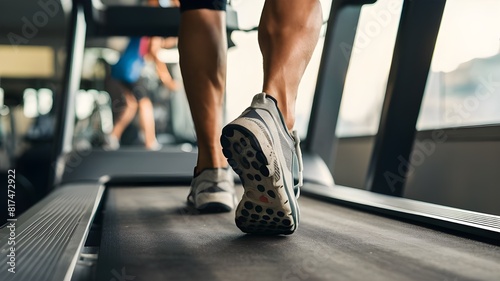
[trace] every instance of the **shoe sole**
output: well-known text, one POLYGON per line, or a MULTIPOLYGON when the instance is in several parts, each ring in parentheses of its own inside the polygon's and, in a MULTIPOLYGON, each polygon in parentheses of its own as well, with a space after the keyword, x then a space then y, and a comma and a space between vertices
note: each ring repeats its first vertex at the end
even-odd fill
POLYGON ((298 214, 294 214, 290 200, 298 208, 295 197, 291 198, 283 183, 281 176, 282 172, 275 153, 270 143, 263 143, 264 150, 256 136, 249 130, 241 125, 229 124, 222 130, 221 142, 223 153, 228 160, 229 164, 241 179, 244 190, 244 194, 237 208, 235 221, 238 228, 245 233, 275 235, 282 234, 289 235, 295 231, 298 220, 298 214))
POLYGON ((188 206, 195 208, 198 211, 203 214, 220 213, 230 212, 230 211, 234 209, 232 207, 222 203, 214 202, 207 203, 202 205, 198 207, 196 207, 194 203, 188 201, 188 206))

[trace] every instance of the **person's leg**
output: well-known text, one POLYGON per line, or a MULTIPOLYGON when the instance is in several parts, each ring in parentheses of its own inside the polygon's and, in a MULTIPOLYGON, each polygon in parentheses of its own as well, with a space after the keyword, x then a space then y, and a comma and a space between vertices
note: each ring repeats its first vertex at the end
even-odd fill
POLYGON ((139 123, 144 135, 144 141, 146 149, 155 149, 158 145, 157 138, 156 140, 155 124, 153 106, 151 100, 147 97, 145 97, 140 99, 138 103, 139 113, 139 123))
POLYGON ((138 104, 136 99, 129 90, 124 90, 125 107, 118 118, 114 125, 111 135, 119 141, 123 133, 126 128, 134 118, 137 111, 138 104))
POLYGON ((196 131, 198 147, 198 158, 188 198, 188 204, 203 212, 222 212, 232 210, 236 204, 236 199, 232 172, 227 167, 227 162, 222 153, 222 148, 219 142, 223 115, 223 97, 225 89, 226 67, 226 51, 227 47, 225 25, 225 0, 181 0, 181 24, 178 44, 180 56, 180 64, 185 88, 196 131))
POLYGON ((144 144, 146 149, 155 150, 160 148, 156 138, 155 125, 153 106, 152 102, 148 95, 147 83, 147 79, 141 77, 138 81, 133 84, 132 92, 134 97, 137 102, 138 106, 138 111, 139 123, 140 129, 144 137, 144 144))
POLYGON ((293 128, 295 112, 295 103, 300 81, 313 53, 319 37, 319 33, 322 23, 322 14, 321 5, 318 0, 267 0, 262 13, 258 37, 264 64, 264 78, 263 91, 277 100, 278 107, 284 116, 288 129, 293 128))
MULTIPOLYGON (((194 9, 182 12, 178 44, 180 56, 180 63, 185 89, 188 99, 196 131, 198 147, 198 156, 196 174, 207 168, 227 167, 227 162, 223 155, 219 140, 221 130, 223 113, 223 97, 225 89, 226 67, 226 51, 227 47, 225 25, 225 11, 205 9, 194 9)), ((183 4, 189 1, 185 0, 183 4)))
POLYGON ((267 234, 291 234, 297 229, 300 214, 297 201, 302 175, 302 163, 299 140, 296 132, 290 132, 294 123, 294 108, 299 84, 317 42, 322 20, 320 3, 316 0, 269 0, 265 3, 259 28, 259 40, 264 62, 264 78, 263 93, 255 95, 250 107, 223 129, 221 140, 223 152, 232 168, 239 175, 245 190, 242 198, 236 210, 236 224, 243 232, 267 234))

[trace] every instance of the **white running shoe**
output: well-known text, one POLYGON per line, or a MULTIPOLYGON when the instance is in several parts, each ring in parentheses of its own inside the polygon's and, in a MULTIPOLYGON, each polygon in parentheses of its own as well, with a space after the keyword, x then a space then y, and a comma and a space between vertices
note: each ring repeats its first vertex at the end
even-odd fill
POLYGON ((103 149, 107 151, 114 151, 119 149, 120 147, 120 142, 114 135, 108 134, 104 136, 104 142, 102 146, 103 149))
POLYGON ((290 134, 274 98, 262 93, 255 96, 250 107, 243 112, 239 117, 224 127, 221 138, 223 152, 232 168, 239 175, 245 190, 242 198, 236 210, 236 224, 244 233, 271 234, 292 234, 297 228, 299 221, 299 208, 297 202, 299 188, 302 184, 302 158, 297 133, 290 134))
POLYGON ((206 213, 227 212, 233 210, 236 205, 237 200, 235 194, 233 174, 229 168, 216 168, 212 169, 205 169, 198 175, 194 177, 191 183, 191 189, 187 199, 189 205, 195 207, 198 211, 206 213))

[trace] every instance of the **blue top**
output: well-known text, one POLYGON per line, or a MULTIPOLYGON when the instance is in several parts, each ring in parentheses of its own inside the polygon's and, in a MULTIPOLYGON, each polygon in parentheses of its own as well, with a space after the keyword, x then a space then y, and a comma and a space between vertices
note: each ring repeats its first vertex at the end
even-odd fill
POLYGON ((127 47, 117 63, 111 67, 111 76, 116 79, 125 82, 129 83, 133 83, 138 81, 145 63, 143 56, 140 51, 141 43, 141 37, 132 37, 129 42, 127 47))

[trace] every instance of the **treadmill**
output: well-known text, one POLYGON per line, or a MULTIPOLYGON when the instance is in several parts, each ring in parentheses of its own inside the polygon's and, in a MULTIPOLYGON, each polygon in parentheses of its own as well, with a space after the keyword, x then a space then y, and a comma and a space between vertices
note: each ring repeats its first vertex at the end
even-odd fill
MULTIPOLYGON (((116 280, 423 280, 500 280, 500 217, 402 198, 402 187, 380 184, 379 170, 391 171, 397 169, 387 155, 409 155, 413 136, 406 127, 414 128, 419 111, 411 107, 405 121, 397 122, 392 121, 397 112, 398 96, 419 79, 425 79, 433 52, 416 54, 412 47, 415 42, 434 42, 445 0, 405 1, 400 29, 412 32, 399 32, 391 74, 394 84, 389 101, 384 104, 381 128, 368 175, 370 186, 365 190, 336 185, 332 177, 332 161, 335 150, 335 127, 348 63, 340 46, 353 41, 361 4, 374 3, 368 0, 339 0, 333 2, 308 134, 303 146, 304 160, 304 185, 299 203, 301 207, 301 223, 296 233, 290 236, 246 235, 235 227, 233 213, 202 214, 186 206, 192 169, 196 160, 196 152, 173 146, 154 152, 132 149, 79 151, 72 148, 74 98, 80 84, 80 73, 86 36, 139 35, 174 36, 178 30, 179 9, 173 8, 102 6, 98 1, 73 0, 69 32, 64 93, 58 109, 57 140, 54 152, 53 190, 48 196, 0 230, 2 280, 116 280), (415 64, 420 66, 412 79, 399 75, 415 64), (428 25, 423 30, 415 27, 424 17, 428 25), (14 251, 15 274, 8 271, 14 251), (400 134, 391 134, 393 130, 404 131, 400 134)), ((236 12, 228 9, 228 33, 238 29, 236 12)), ((411 100, 421 102, 422 96, 415 95, 411 100)), ((240 196, 244 189, 237 185, 240 196)))

